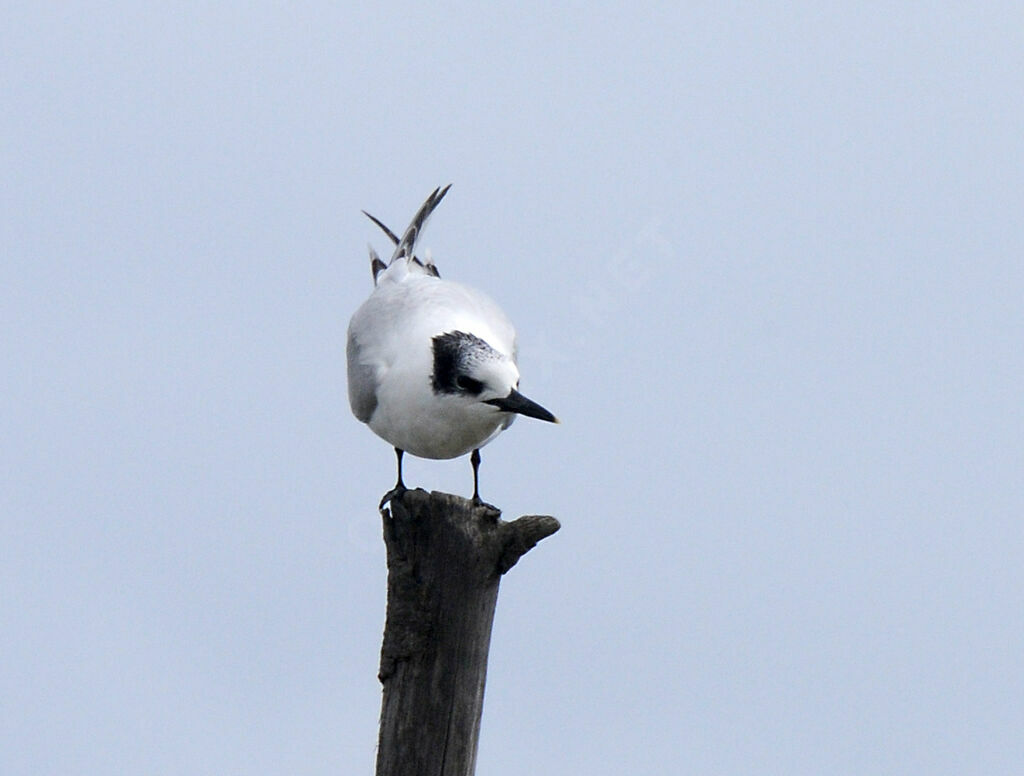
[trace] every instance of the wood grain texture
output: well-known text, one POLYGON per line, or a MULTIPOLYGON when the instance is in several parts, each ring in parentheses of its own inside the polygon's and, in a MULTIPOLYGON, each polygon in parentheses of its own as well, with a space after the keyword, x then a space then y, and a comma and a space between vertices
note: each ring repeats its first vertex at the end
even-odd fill
POLYGON ((390 510, 382 510, 388 569, 387 612, 379 675, 384 686, 376 776, 471 776, 474 772, 492 624, 500 577, 542 539, 558 530, 558 520, 547 516, 525 516, 507 524, 496 509, 448 494, 411 489, 392 499, 390 510))

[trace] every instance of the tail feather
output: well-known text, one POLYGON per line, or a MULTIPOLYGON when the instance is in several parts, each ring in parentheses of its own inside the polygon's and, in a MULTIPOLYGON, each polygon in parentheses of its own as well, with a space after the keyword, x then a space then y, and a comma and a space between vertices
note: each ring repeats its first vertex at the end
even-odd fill
POLYGON ((433 261, 431 253, 429 249, 425 250, 425 257, 422 261, 422 265, 427 273, 435 277, 440 278, 440 275, 433 261))
POLYGON ((371 270, 375 284, 376 284, 378 276, 386 267, 384 263, 380 258, 372 246, 368 246, 370 258, 371 258, 371 270))

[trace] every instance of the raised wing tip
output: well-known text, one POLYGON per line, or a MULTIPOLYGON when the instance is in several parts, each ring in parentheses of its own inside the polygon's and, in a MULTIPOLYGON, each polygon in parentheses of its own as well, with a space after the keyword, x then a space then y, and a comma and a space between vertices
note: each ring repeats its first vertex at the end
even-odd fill
POLYGON ((365 215, 387 235, 394 245, 399 244, 399 239, 384 223, 374 216, 363 209, 361 212, 365 215))
POLYGON ((401 256, 411 257, 414 253, 416 243, 425 226, 427 220, 451 187, 451 183, 442 188, 438 187, 434 189, 421 206, 413 218, 400 240, 396 242, 396 248, 391 260, 392 261, 401 256))

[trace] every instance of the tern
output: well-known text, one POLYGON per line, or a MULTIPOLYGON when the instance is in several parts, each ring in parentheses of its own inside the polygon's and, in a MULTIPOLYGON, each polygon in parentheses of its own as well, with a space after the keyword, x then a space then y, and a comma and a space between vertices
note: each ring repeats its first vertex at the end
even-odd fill
POLYGON ((430 216, 451 186, 433 190, 400 238, 375 217, 363 211, 396 245, 390 260, 386 265, 370 245, 369 254, 375 289, 350 319, 347 336, 348 394, 353 415, 396 449, 397 484, 381 498, 380 508, 406 490, 401 474, 404 452, 427 459, 451 459, 469 453, 473 472, 473 504, 482 504, 479 494, 480 449, 512 424, 518 414, 557 424, 556 416, 519 392, 516 333, 505 313, 486 294, 450 280, 442 280, 431 258, 416 257, 416 245, 430 216))

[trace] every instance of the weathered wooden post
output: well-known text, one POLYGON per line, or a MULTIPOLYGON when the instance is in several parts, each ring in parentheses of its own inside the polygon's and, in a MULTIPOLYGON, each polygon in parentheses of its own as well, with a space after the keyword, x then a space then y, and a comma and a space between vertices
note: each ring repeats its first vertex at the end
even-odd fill
POLYGON ((510 523, 501 520, 499 511, 453 495, 416 489, 397 495, 382 513, 388 565, 387 611, 379 675, 383 689, 376 776, 470 776, 474 773, 491 630, 500 577, 542 539, 560 529, 557 519, 547 516, 524 516, 510 523))

